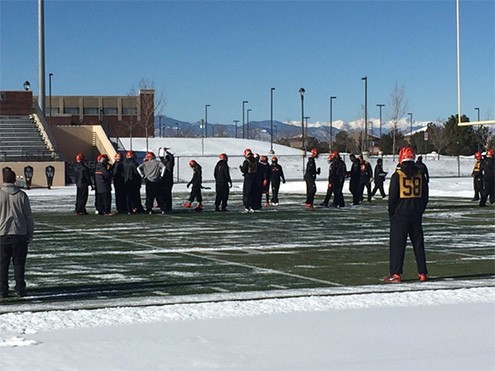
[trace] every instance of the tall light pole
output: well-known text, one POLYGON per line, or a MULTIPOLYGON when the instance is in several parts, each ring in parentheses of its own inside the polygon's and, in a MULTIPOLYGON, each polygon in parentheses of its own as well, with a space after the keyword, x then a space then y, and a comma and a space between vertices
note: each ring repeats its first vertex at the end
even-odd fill
POLYGON ((333 108, 332 101, 338 97, 334 96, 331 96, 330 99, 330 134, 329 151, 331 152, 333 148, 333 108))
POLYGON ((475 108, 473 109, 477 111, 477 120, 479 123, 480 119, 480 108, 475 108))
POLYGON ((247 102, 249 101, 243 101, 242 104, 242 127, 243 139, 245 139, 245 104, 249 103, 247 102))
POLYGON ((302 138, 301 136, 302 142, 302 146, 303 154, 304 158, 306 156, 305 147, 305 138, 304 133, 305 135, 304 124, 304 96, 305 90, 304 88, 300 88, 299 91, 301 99, 301 118, 302 134, 302 138))
POLYGON ((39 56, 38 63, 38 103, 43 114, 46 115, 46 105, 45 98, 46 100, 45 89, 45 33, 44 10, 44 0, 38 0, 38 52, 39 56))
POLYGON ((275 141, 279 140, 278 139, 277 132, 277 124, 274 124, 275 134, 275 141))
POLYGON ((204 126, 205 136, 207 139, 207 134, 208 112, 208 107, 210 107, 210 104, 206 104, 205 107, 205 124, 204 126))
POLYGON ((272 87, 270 91, 270 98, 271 96, 270 104, 270 115, 271 131, 270 150, 270 154, 274 154, 275 153, 273 149, 273 93, 275 89, 275 88, 272 87))
POLYGON ((382 132, 382 108, 386 105, 384 104, 377 104, 377 105, 379 108, 379 118, 380 116, 379 131, 380 138, 381 140, 382 132))
POLYGON ((52 124, 52 79, 53 73, 49 73, 49 112, 50 124, 52 124))
POLYGON ((413 127, 413 117, 412 113, 408 113, 409 117, 410 125, 410 131, 411 141, 412 143, 413 127))
POLYGON ((179 123, 175 123, 176 129, 176 137, 179 137, 179 123))
POLYGON ((309 141, 308 128, 308 120, 310 117, 308 116, 304 116, 305 128, 305 133, 306 143, 307 145, 309 141))
POLYGON ((235 125, 235 137, 237 140, 238 136, 237 130, 238 126, 239 120, 233 120, 233 121, 235 125))
POLYGON ((250 139, 250 125, 249 112, 253 111, 251 109, 247 109, 247 118, 246 129, 247 127, 246 135, 246 139, 250 139))
POLYGON ((163 117, 161 114, 159 117, 158 115, 159 121, 159 129, 160 137, 163 137, 164 135, 162 127, 162 117, 163 117))
POLYGON ((363 151, 367 151, 368 149, 368 130, 367 126, 368 122, 367 116, 367 84, 368 80, 367 79, 367 75, 360 80, 364 80, 365 82, 365 91, 364 110, 364 121, 365 125, 364 134, 364 146, 363 151))

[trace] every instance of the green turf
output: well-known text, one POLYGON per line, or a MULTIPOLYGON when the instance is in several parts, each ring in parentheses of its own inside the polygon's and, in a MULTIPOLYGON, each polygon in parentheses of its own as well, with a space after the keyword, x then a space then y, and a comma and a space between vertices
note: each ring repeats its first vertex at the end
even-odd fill
MULTIPOLYGON (((266 208, 257 213, 242 214, 240 193, 232 193, 230 211, 224 213, 214 212, 210 201, 205 201, 205 211, 199 213, 177 207, 173 213, 163 215, 78 216, 71 214, 74 196, 51 197, 45 196, 32 199, 36 229, 34 241, 30 248, 27 266, 27 283, 31 301, 45 303, 64 301, 206 294, 221 292, 240 292, 313 288, 377 284, 388 272, 388 221, 385 201, 380 200, 340 209, 316 208, 310 211, 304 208, 302 195, 284 195, 280 206, 266 208)), ((451 199, 431 199, 424 220, 424 226, 428 265, 431 277, 455 279, 491 277, 495 274, 495 229, 491 215, 493 208, 483 210, 467 200, 451 199)), ((412 251, 409 245, 406 256, 404 278, 414 280, 417 272, 412 251)), ((187 197, 183 194, 175 194, 175 206, 187 197)), ((3 304, 15 303, 15 298, 3 304)))

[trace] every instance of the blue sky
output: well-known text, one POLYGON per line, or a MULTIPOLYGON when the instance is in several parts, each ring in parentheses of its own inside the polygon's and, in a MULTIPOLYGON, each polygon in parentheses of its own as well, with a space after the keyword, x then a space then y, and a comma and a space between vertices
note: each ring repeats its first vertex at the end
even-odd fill
MULTIPOLYGON (((393 1, 120 1, 65 1, 45 0, 46 54, 46 74, 52 72, 52 95, 127 95, 144 78, 151 80, 158 94, 163 94, 166 101, 161 113, 182 120, 194 122, 204 117, 204 105, 209 103, 208 122, 231 123, 242 118, 242 100, 249 100, 250 120, 270 119, 270 88, 274 87, 274 120, 301 120, 299 87, 305 87, 305 114, 311 121, 329 121, 329 96, 338 96, 333 102, 333 120, 353 121, 363 116, 364 76, 368 76, 368 95, 369 117, 379 117, 378 103, 388 104, 395 84, 403 85, 414 120, 422 121, 446 119, 457 111, 455 0, 393 1)), ((462 103, 463 113, 475 120, 477 114, 473 107, 480 107, 481 119, 495 119, 495 0, 461 0, 462 103)), ((0 90, 20 90, 24 81, 28 79, 37 95, 37 0, 0 0, 0 90)), ((388 110, 385 106, 382 117, 387 120, 388 110)))

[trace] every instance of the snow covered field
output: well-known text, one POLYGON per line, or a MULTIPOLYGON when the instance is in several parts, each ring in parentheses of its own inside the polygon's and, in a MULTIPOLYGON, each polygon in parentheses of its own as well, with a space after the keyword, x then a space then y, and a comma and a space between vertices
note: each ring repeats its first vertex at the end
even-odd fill
MULTIPOLYGON (((221 293, 189 299, 190 304, 150 305, 147 301, 123 303, 121 307, 90 310, 76 310, 8 313, 0 315, 0 363, 4 370, 200 370, 208 369, 229 370, 377 370, 391 369, 416 370, 493 370, 495 362, 495 282, 489 279, 477 280, 411 283, 344 288, 284 291, 284 298, 256 295, 256 300, 243 294, 221 293)), ((470 178, 433 178, 430 184, 430 196, 472 198, 472 182, 470 178)), ((33 189, 29 194, 33 199, 39 195, 75 193, 73 186, 51 190, 33 189)), ((302 181, 284 184, 281 192, 303 193, 305 189, 302 181)), ((440 173, 447 167, 443 161, 430 161, 430 173, 440 173)), ((482 211, 495 216, 495 206, 489 206, 482 211)), ((320 190, 326 189, 323 179, 318 185, 320 190)), ((175 190, 185 190, 185 184, 179 184, 175 190)))

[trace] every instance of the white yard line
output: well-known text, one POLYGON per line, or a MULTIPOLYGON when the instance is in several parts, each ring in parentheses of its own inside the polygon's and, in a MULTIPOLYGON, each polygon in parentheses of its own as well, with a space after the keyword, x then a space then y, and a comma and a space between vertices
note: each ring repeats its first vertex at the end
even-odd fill
MULTIPOLYGON (((267 268, 260 267, 247 264, 234 262, 213 257, 205 256, 186 251, 186 249, 172 249, 174 250, 153 251, 157 253, 174 253, 207 260, 228 265, 232 265, 273 274, 277 274, 308 281, 320 283, 332 286, 342 286, 341 284, 333 282, 304 276, 267 268)), ((157 246, 144 243, 131 241, 110 236, 106 236, 96 233, 98 232, 76 231, 73 229, 54 225, 47 223, 39 222, 37 224, 65 231, 69 231, 81 234, 82 235, 87 235, 96 236, 101 239, 102 238, 122 243, 151 248, 155 250, 157 246)), ((240 249, 226 248, 213 248, 215 249, 207 248, 204 249, 195 247, 194 252, 216 251, 227 250, 249 250, 245 248, 240 249)))

